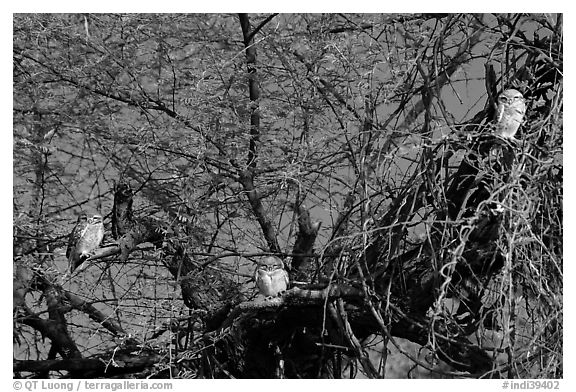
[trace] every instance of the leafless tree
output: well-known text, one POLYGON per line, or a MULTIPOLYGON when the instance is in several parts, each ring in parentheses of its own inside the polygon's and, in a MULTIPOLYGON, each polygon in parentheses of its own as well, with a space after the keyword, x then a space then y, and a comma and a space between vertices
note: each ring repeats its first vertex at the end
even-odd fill
POLYGON ((13 54, 14 70, 14 373, 16 377, 113 377, 242 378, 455 377, 562 378, 562 182, 563 45, 562 14, 361 14, 169 15, 23 14, 14 16, 13 54), (69 233, 80 211, 97 211, 104 216, 107 237, 80 272, 69 274, 64 253, 69 233), (289 270, 292 287, 282 296, 268 301, 256 296, 252 275, 257 258, 273 254, 283 259, 289 270), (529 110, 514 142, 493 135, 496 96, 509 87, 522 92, 529 110))

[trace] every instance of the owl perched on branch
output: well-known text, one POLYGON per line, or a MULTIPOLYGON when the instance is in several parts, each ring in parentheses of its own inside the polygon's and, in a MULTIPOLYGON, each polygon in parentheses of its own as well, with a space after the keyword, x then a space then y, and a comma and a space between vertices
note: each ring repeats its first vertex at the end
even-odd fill
POLYGON ((71 273, 86 260, 90 257, 92 252, 100 246, 104 236, 104 228, 101 215, 97 214, 90 218, 83 212, 78 218, 76 224, 69 237, 69 241, 66 256, 68 257, 71 273))
POLYGON ((132 229, 134 225, 133 210, 132 212, 133 198, 134 194, 130 185, 124 182, 120 182, 114 186, 114 201, 112 213, 112 237, 115 239, 122 237, 132 229))
POLYGON ((275 256, 266 256, 260 261, 259 261, 255 271, 255 281, 260 293, 261 294, 266 297, 275 297, 287 290, 289 282, 289 277, 287 272, 284 268, 282 260, 275 256))
POLYGON ((498 98, 496 114, 495 120, 496 124, 496 134, 504 138, 513 139, 524 118, 526 107, 524 98, 520 92, 514 89, 507 89, 500 94, 498 98))

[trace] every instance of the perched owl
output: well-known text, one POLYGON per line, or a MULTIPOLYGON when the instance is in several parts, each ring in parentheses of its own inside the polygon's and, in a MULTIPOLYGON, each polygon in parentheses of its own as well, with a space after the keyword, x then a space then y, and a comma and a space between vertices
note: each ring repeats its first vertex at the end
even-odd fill
POLYGON ((104 236, 104 229, 101 215, 96 214, 92 218, 88 219, 86 214, 82 213, 78 218, 76 225, 70 235, 68 247, 66 253, 70 266, 70 271, 72 272, 88 258, 90 257, 92 251, 98 248, 104 236))
POLYGON ((131 230, 134 225, 133 213, 132 208, 134 194, 129 184, 124 182, 121 182, 114 186, 114 201, 112 213, 112 238, 117 239, 123 236, 131 230))
POLYGON ((526 107, 524 99, 521 93, 514 89, 509 89, 504 91, 499 95, 498 99, 495 122, 496 120, 496 134, 504 138, 513 139, 517 131, 523 120, 526 111, 526 107))
POLYGON ((88 224, 88 218, 86 213, 82 213, 78 216, 76 224, 73 229, 69 236, 68 246, 66 252, 66 256, 69 260, 76 243, 77 243, 83 232, 87 228, 88 224))
POLYGON ((274 256, 266 256, 259 262, 255 271, 255 281, 260 293, 266 297, 273 297, 278 295, 287 290, 289 282, 288 274, 284 268, 282 260, 274 256))

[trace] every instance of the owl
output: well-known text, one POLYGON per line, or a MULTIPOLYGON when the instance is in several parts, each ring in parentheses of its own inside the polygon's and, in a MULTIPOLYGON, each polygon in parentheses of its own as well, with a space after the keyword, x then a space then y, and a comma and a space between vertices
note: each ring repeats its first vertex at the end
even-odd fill
POLYGON ((88 258, 91 256, 91 252, 98 248, 104 236, 104 229, 102 221, 102 216, 98 214, 89 219, 85 213, 83 213, 78 217, 77 222, 69 237, 69 241, 66 256, 68 257, 70 268, 70 272, 72 272, 88 258))
POLYGON ((526 110, 525 100, 520 92, 514 89, 509 89, 504 91, 499 95, 498 99, 495 122, 496 120, 496 134, 504 138, 513 139, 517 131, 523 120, 526 110))
POLYGON ((112 238, 117 239, 123 236, 131 230, 134 224, 132 207, 134 194, 130 185, 124 182, 121 182, 114 186, 114 201, 112 213, 112 238))
POLYGON ((266 297, 275 297, 287 290, 289 282, 289 277, 287 272, 284 268, 282 260, 274 256, 266 256, 258 264, 255 271, 255 281, 260 293, 261 294, 266 297))
POLYGON ((68 246, 66 252, 66 256, 69 260, 72 253, 78 240, 82 235, 83 231, 87 228, 88 224, 88 218, 86 213, 81 213, 78 217, 75 225, 72 231, 69 235, 68 246))

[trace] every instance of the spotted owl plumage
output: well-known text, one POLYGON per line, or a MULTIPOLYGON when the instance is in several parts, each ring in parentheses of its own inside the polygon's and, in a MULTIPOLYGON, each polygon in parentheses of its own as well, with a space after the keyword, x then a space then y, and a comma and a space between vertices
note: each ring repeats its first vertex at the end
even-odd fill
POLYGON ((513 139, 519 127, 523 121, 526 110, 525 100, 522 94, 518 91, 514 89, 507 89, 500 94, 498 98, 496 114, 495 120, 496 124, 496 134, 504 138, 513 139))
POLYGON ((66 257, 70 260, 72 253, 75 249, 76 244, 82 236, 83 232, 86 230, 88 223, 88 218, 86 213, 82 213, 78 216, 76 224, 73 229, 69 236, 68 244, 66 252, 66 257))
POLYGON ((104 236, 104 229, 101 215, 97 214, 90 218, 84 213, 78 217, 77 222, 69 237, 68 247, 66 253, 69 263, 71 272, 72 272, 81 265, 84 261, 90 257, 92 252, 100 246, 104 236))
POLYGON ((255 281, 260 294, 266 297, 275 297, 287 290, 289 283, 289 277, 287 272, 284 268, 282 260, 274 256, 267 256, 258 262, 255 272, 255 281))

